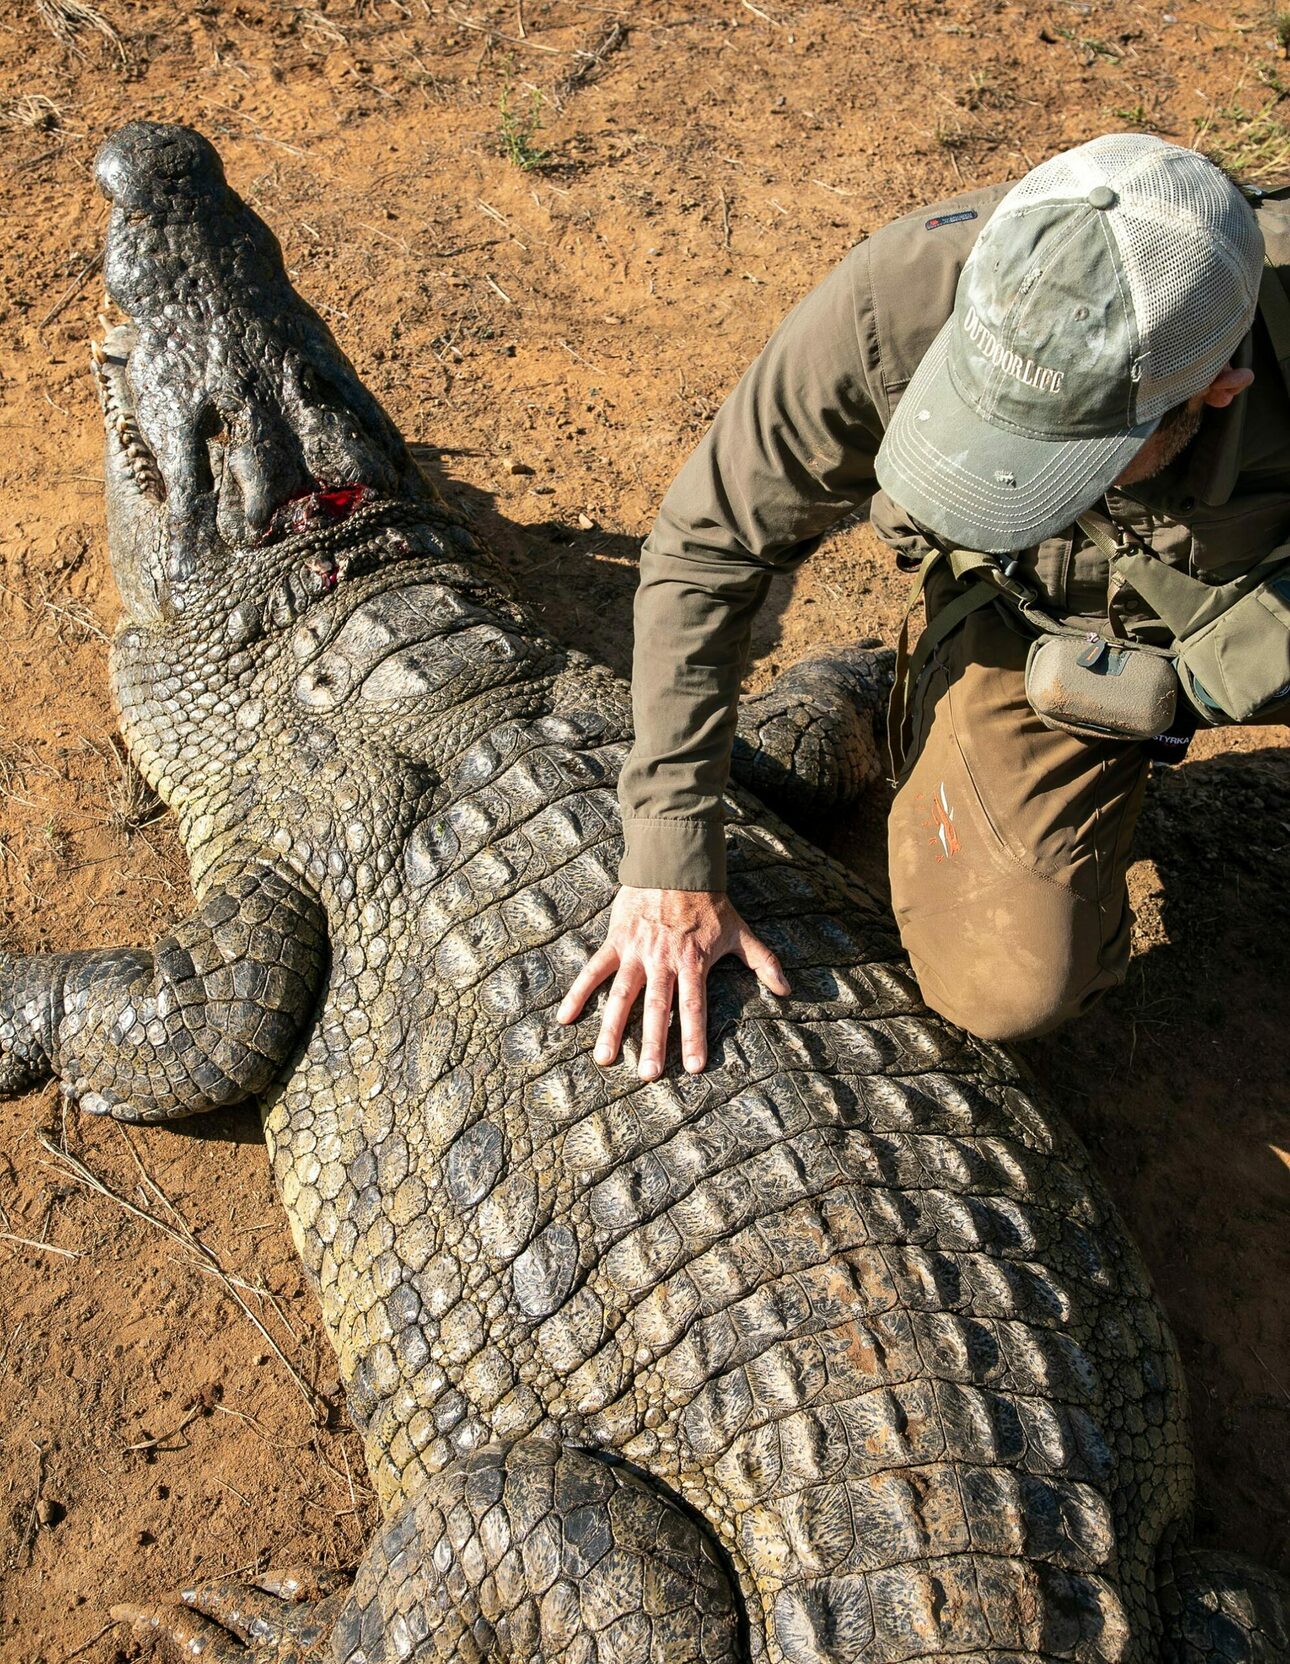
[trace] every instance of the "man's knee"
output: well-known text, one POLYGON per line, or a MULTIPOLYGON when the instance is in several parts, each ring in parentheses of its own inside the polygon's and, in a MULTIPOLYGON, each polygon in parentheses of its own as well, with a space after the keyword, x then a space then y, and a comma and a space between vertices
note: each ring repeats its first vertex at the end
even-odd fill
POLYGON ((1014 964, 983 961, 946 967, 912 952, 911 960, 923 997, 930 1008, 980 1039, 1002 1042, 1022 1041, 1048 1033, 1083 1012, 1111 983, 1088 977, 1084 966, 1037 962, 1028 956, 1024 975, 1014 964))
POLYGON ((986 1041, 1017 1041, 1045 1034, 1086 1011, 1107 989, 1122 983, 1127 966, 1131 918, 1125 897, 1115 918, 1063 887, 1019 871, 1016 883, 976 895, 969 904, 931 912, 907 905, 898 909, 902 937, 927 1005, 956 1024, 986 1041))

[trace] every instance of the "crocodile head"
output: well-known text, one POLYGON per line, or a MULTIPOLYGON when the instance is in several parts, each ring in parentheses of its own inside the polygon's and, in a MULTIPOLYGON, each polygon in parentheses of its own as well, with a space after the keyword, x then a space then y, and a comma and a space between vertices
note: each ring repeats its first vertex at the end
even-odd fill
POLYGON ((200 604, 255 602, 255 589, 288 581, 322 592, 335 580, 335 564, 304 535, 355 515, 369 523, 384 504, 428 500, 431 495, 392 422, 360 381, 320 317, 292 290, 276 237, 227 184, 218 154, 202 136, 182 126, 132 122, 106 142, 96 161, 97 182, 112 202, 104 269, 109 298, 129 318, 94 349, 105 418, 109 544, 115 576, 129 622, 147 627, 164 624, 200 604), (275 571, 275 551, 286 543, 297 558, 295 572, 275 571))

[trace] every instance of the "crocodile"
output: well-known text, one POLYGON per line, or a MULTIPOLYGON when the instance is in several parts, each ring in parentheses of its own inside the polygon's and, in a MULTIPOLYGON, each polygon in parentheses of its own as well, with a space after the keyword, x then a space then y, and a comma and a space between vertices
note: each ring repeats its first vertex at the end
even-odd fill
MULTIPOLYGON (((351 1580, 271 1573, 122 1609, 139 1634, 191 1658, 371 1664, 437 1659, 596 1664, 1129 1661, 1290 1658, 1287 1586, 1252 1563, 1188 1546, 1192 1481, 1180 1363, 1142 1262, 1080 1145, 1001 1048, 976 1041, 925 1010, 880 900, 741 786, 729 793, 730 890, 784 963, 794 993, 776 1000, 733 960, 711 976, 709 1068, 642 1083, 632 1058, 597 1068, 589 1026, 556 1023, 560 994, 601 938, 621 847, 613 786, 631 737, 623 683, 540 626, 465 520, 450 509, 286 273, 275 237, 229 186, 215 148, 189 128, 136 121, 105 142, 95 172, 111 206, 103 274, 120 316, 93 351, 104 417, 108 548, 124 614, 109 656, 113 694, 131 759, 173 814, 191 866, 195 908, 152 946, 0 958, 0 1090, 15 1095, 54 1077, 83 1112, 152 1123, 256 1099, 278 1189, 327 1327, 379 1501, 382 1524, 351 1580)), ((752 701, 739 748, 744 774, 811 814, 873 773, 854 696, 882 673, 879 656, 853 652, 752 701)))

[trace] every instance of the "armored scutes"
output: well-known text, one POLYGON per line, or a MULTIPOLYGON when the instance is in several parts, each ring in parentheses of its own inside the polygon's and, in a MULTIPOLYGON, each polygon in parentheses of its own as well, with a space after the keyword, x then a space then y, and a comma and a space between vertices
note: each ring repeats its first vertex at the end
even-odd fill
MULTIPOLYGON (((154 1121, 256 1097, 292 1233, 318 1292, 386 1521, 350 1587, 266 1577, 255 1589, 214 1583, 135 1618, 186 1651, 217 1660, 567 1660, 569 1664, 967 1660, 1282 1660, 1290 1656, 1284 1591, 1264 1573, 1182 1549, 1191 1486, 1178 1362, 1137 1256, 1072 1136, 1026 1095, 1006 1058, 923 1012, 880 910, 843 871, 740 794, 732 801, 732 892, 786 965, 795 997, 777 1003, 734 963, 712 977, 710 1070, 642 1085, 628 1062, 602 1071, 590 1058, 594 1025, 560 1028, 554 1009, 602 930, 620 848, 613 787, 629 734, 627 690, 549 636, 505 593, 483 549, 422 481, 393 427, 286 279, 275 239, 231 191, 212 147, 184 128, 131 124, 101 152, 98 175, 113 202, 105 271, 111 295, 130 319, 97 353, 106 424, 110 547, 126 615, 112 651, 113 684, 132 758, 177 816, 198 896, 196 911, 149 953, 122 949, 0 961, 0 1087, 15 1092, 55 1074, 86 1111, 154 1121)), ((854 654, 762 701, 746 731, 746 772, 796 789, 815 757, 826 797, 864 775, 857 728, 840 752, 812 729, 882 668, 854 654)))

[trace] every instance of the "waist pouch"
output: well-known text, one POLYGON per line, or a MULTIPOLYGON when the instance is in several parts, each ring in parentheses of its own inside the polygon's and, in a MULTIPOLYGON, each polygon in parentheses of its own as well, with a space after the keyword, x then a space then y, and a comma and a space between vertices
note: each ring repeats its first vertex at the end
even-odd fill
POLYGON ((1140 644, 1117 644, 1094 632, 1083 636, 1063 633, 1042 635, 1031 644, 1025 670, 1025 690, 1028 701, 1045 726, 1082 737, 1126 741, 1147 741, 1170 729, 1175 719, 1179 681, 1170 653, 1140 644))
POLYGON ((1178 641, 1177 673, 1189 700, 1208 723, 1244 722, 1266 707, 1290 698, 1290 574, 1283 573, 1269 580, 1235 602, 1229 609, 1178 641))

